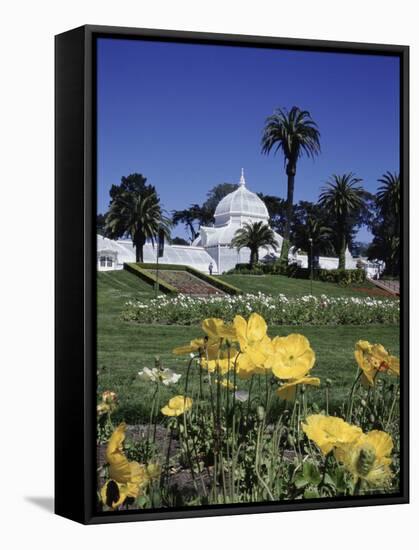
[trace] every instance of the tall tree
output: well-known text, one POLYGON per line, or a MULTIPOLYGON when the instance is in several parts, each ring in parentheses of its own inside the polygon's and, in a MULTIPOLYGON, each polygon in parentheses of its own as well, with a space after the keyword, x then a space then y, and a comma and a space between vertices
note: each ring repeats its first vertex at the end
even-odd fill
POLYGON ((286 201, 279 197, 271 195, 265 195, 262 193, 257 193, 257 194, 267 207, 269 215, 269 224, 271 227, 282 235, 284 234, 286 215, 286 201))
POLYGON ((365 202, 366 194, 365 190, 357 184, 363 180, 355 177, 353 173, 339 175, 333 175, 322 189, 319 199, 319 205, 324 208, 335 218, 336 224, 336 231, 338 244, 339 264, 339 269, 345 269, 345 254, 351 232, 355 223, 354 216, 362 210, 365 202))
POLYGON ((284 238, 289 242, 293 210, 293 205, 295 178, 298 160, 304 154, 313 158, 320 153, 320 134, 316 124, 307 110, 301 110, 298 106, 293 106, 290 110, 277 108, 266 120, 262 138, 262 153, 267 154, 274 152, 282 151, 287 177, 287 206, 286 221, 284 231, 284 238))
POLYGON ((199 233, 199 231, 195 229, 195 224, 197 223, 196 210, 192 207, 182 210, 172 211, 172 223, 177 226, 179 223, 183 223, 190 234, 190 239, 191 241, 195 240, 199 233))
POLYGON ((96 233, 103 236, 105 235, 106 215, 107 214, 103 214, 99 213, 96 217, 96 233))
POLYGON ((332 254, 334 249, 332 243, 332 229, 324 224, 321 218, 317 218, 311 213, 303 222, 299 221, 294 224, 293 235, 293 245, 307 253, 308 259, 308 269, 311 270, 314 257, 318 257, 322 254, 332 254))
POLYGON ((380 210, 381 216, 386 220, 387 224, 391 224, 391 230, 394 236, 399 237, 400 235, 400 211, 401 199, 400 178, 399 174, 394 173, 394 174, 388 171, 377 181, 383 184, 378 189, 376 197, 377 197, 377 204, 380 210))
POLYGON ((154 245, 157 239, 160 229, 169 239, 169 220, 163 215, 159 200, 154 186, 146 185, 146 179, 140 174, 134 174, 122 179, 120 185, 113 185, 110 192, 111 199, 106 219, 105 233, 110 238, 118 238, 126 235, 130 236, 136 251, 136 262, 143 262, 143 248, 148 240, 154 245))
POLYGON ((401 203, 400 188, 400 178, 398 174, 394 174, 390 172, 386 172, 378 181, 382 184, 378 189, 376 196, 376 215, 370 226, 374 237, 373 241, 368 251, 368 255, 370 259, 378 259, 385 261, 385 270, 388 275, 398 276, 400 269, 400 207, 401 203))
POLYGON ((214 212, 219 202, 228 194, 237 189, 237 184, 223 183, 215 186, 207 193, 207 198, 202 205, 196 204, 192 204, 189 208, 182 210, 174 210, 172 213, 172 221, 174 225, 178 225, 179 223, 183 223, 190 234, 192 242, 198 237, 200 228, 203 224, 205 226, 214 223, 214 212))
POLYGON ((225 182, 220 184, 215 185, 207 194, 207 198, 202 206, 203 210, 209 213, 212 218, 213 215, 216 208, 219 203, 224 197, 237 189, 238 186, 239 185, 225 182))
POLYGON ((245 223, 244 226, 237 230, 233 238, 230 246, 236 248, 240 251, 241 249, 246 247, 250 249, 250 266, 253 267, 259 260, 259 249, 262 248, 268 249, 271 247, 276 253, 278 246, 273 230, 263 221, 259 221, 254 223, 245 223))

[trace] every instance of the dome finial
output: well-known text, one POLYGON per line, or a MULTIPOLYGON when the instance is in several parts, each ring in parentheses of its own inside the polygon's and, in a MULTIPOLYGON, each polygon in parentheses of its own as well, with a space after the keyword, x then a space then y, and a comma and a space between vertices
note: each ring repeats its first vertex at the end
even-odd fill
POLYGON ((240 186, 245 186, 246 184, 244 174, 244 170, 245 169, 241 168, 241 175, 239 183, 240 186))

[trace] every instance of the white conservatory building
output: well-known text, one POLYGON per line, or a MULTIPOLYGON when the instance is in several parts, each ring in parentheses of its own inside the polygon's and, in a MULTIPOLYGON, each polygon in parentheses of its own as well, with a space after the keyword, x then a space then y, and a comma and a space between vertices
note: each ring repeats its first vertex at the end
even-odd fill
MULTIPOLYGON (((231 243, 236 232, 246 223, 253 223, 262 221, 268 224, 269 216, 266 205, 256 194, 247 188, 242 168, 240 180, 237 189, 223 198, 216 207, 213 226, 201 227, 199 237, 190 245, 175 245, 165 244, 163 257, 159 258, 159 262, 163 264, 170 264, 187 265, 208 274, 211 263, 213 274, 220 274, 234 268, 237 263, 248 263, 250 259, 250 250, 245 248, 238 252, 236 248, 231 248, 231 243)), ((128 239, 113 240, 97 235, 97 269, 101 271, 122 269, 124 263, 135 262, 135 250, 132 245, 132 241, 128 239)), ((276 257, 280 256, 283 239, 279 234, 275 233, 278 248, 276 252, 272 249, 260 249, 260 260, 276 257)), ((155 263, 157 250, 148 242, 143 249, 144 263, 155 263)), ((327 258, 319 257, 319 267, 327 269, 336 269, 338 264, 338 258, 327 258)), ((302 267, 307 267, 307 256, 301 255, 291 249, 289 257, 290 261, 298 263, 302 267)), ((352 269, 356 267, 356 263, 348 249, 346 259, 346 269, 352 269)))

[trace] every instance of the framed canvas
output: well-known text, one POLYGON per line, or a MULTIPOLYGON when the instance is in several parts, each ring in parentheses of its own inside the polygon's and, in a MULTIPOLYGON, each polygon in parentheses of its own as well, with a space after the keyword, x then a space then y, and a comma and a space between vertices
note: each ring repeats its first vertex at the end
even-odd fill
POLYGON ((408 135, 408 46, 368 44, 126 28, 84 26, 56 36, 56 256, 55 513, 86 524, 356 506, 407 503, 409 498, 408 215, 409 147, 408 135))

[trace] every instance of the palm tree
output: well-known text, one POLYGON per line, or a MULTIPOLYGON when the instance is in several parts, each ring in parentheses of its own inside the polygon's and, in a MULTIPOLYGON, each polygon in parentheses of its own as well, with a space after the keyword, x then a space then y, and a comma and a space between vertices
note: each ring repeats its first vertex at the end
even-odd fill
POLYGON ((376 196, 377 215, 372 226, 372 230, 374 238, 369 250, 369 257, 384 260, 386 273, 397 276, 400 272, 400 178, 398 174, 387 171, 378 181, 383 184, 378 189, 376 196))
POLYGON ((195 240, 199 233, 195 228, 194 224, 195 224, 197 220, 196 211, 192 207, 187 209, 174 211, 172 213, 172 224, 177 225, 182 222, 190 232, 191 236, 191 241, 195 240))
POLYGON ((400 233, 400 177, 398 174, 387 171, 378 181, 384 185, 379 187, 376 195, 377 205, 383 218, 391 227, 394 236, 398 237, 400 233))
POLYGON ((148 239, 154 245, 161 230, 166 239, 170 237, 169 228, 170 223, 168 219, 162 215, 159 199, 155 191, 148 193, 140 193, 133 190, 129 191, 123 191, 113 198, 110 205, 109 211, 106 217, 106 226, 107 234, 117 238, 127 233, 131 238, 136 251, 136 262, 143 262, 143 248, 148 239))
POLYGON ((278 246, 275 234, 271 228, 263 221, 252 223, 245 223, 241 228, 236 231, 231 243, 231 247, 235 247, 239 251, 243 248, 248 247, 250 250, 250 266, 254 267, 257 263, 259 259, 259 248, 263 248, 268 249, 270 246, 275 252, 278 250, 278 246))
POLYGON ((309 216, 304 224, 295 224, 294 229, 294 233, 293 244, 307 253, 308 257, 308 269, 311 271, 313 259, 314 256, 318 256, 322 253, 332 253, 333 249, 333 246, 331 242, 332 233, 332 229, 323 224, 322 221, 313 217, 309 216))
POLYGON ((339 245, 338 249, 339 259, 339 269, 345 269, 345 255, 349 236, 353 227, 354 220, 353 216, 363 208, 366 195, 365 190, 357 184, 363 180, 355 177, 353 173, 348 173, 341 175, 333 175, 323 188, 319 198, 319 205, 329 211, 335 217, 336 221, 337 238, 339 245))
POLYGON ((288 180, 287 183, 287 200, 286 219, 284 233, 284 238, 289 241, 293 209, 294 187, 297 163, 298 159, 305 153, 309 157, 313 158, 320 153, 320 135, 317 125, 311 117, 310 113, 295 106, 293 106, 290 111, 278 108, 266 120, 262 138, 262 153, 269 154, 273 149, 275 153, 282 150, 288 180))

